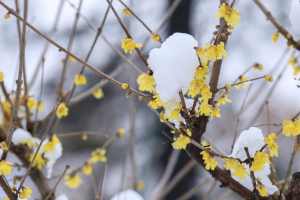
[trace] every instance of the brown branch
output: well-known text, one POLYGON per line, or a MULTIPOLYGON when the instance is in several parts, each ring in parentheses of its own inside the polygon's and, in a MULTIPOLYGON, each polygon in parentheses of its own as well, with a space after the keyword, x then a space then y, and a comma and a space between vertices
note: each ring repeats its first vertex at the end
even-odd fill
POLYGON ((291 33, 280 24, 279 23, 274 17, 270 11, 259 1, 261 0, 253 0, 254 2, 263 13, 266 17, 273 25, 282 36, 288 41, 288 45, 292 45, 294 47, 298 50, 300 50, 300 42, 297 42, 293 37, 291 33))
POLYGON ((10 200, 17 200, 17 197, 15 193, 14 193, 9 185, 6 180, 4 176, 0 176, 0 185, 1 187, 4 191, 7 196, 10 200))
MULTIPOLYGON (((107 74, 101 71, 89 64, 85 62, 74 54, 56 42, 40 31, 15 12, 15 11, 2 1, 0 1, 0 5, 4 7, 4 8, 18 19, 26 23, 27 26, 33 31, 41 37, 43 38, 59 49, 61 51, 67 54, 73 58, 81 64, 84 65, 93 72, 94 72, 94 74, 101 78, 107 79, 108 80, 121 88, 122 84, 122 83, 117 80, 114 79, 107 74)), ((144 96, 146 95, 130 87, 128 90, 129 93, 132 93, 138 96, 146 97, 144 96)))

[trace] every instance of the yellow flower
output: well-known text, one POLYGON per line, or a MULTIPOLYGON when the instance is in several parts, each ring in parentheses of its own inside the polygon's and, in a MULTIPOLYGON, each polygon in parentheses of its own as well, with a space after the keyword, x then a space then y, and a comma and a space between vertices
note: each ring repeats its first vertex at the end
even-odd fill
POLYGON ((91 155, 90 160, 88 160, 92 163, 103 162, 103 163, 107 162, 106 151, 107 150, 100 148, 98 148, 92 152, 91 155))
POLYGON ((219 43, 220 44, 210 46, 207 51, 207 55, 209 59, 210 60, 212 61, 219 60, 225 57, 227 53, 226 52, 224 45, 224 43, 223 42, 219 43))
POLYGON ((104 97, 104 93, 102 89, 103 88, 96 88, 93 92, 93 94, 94 98, 99 99, 103 98, 104 97))
POLYGON ((156 110, 154 109, 158 109, 162 107, 163 107, 163 103, 158 95, 156 95, 156 97, 155 95, 151 101, 149 101, 148 106, 153 109, 156 110))
POLYGON ((202 67, 197 67, 196 71, 195 72, 194 79, 198 80, 202 80, 205 81, 208 74, 209 68, 208 70, 208 66, 200 66, 202 67))
POLYGON ((224 167, 225 169, 230 170, 233 175, 234 176, 238 177, 242 179, 243 179, 247 176, 248 176, 247 170, 246 169, 238 160, 232 159, 225 159, 224 167))
POLYGON ((160 35, 156 33, 152 33, 151 38, 153 41, 159 42, 161 40, 160 35))
POLYGON ((199 107, 199 114, 205 116, 210 116, 212 112, 212 105, 208 104, 208 103, 207 101, 203 101, 203 103, 202 101, 199 107))
POLYGON ((234 27, 238 25, 240 21, 240 16, 239 12, 235 9, 224 3, 222 3, 222 4, 219 8, 217 15, 219 18, 223 18, 229 26, 234 27))
POLYGON ((139 43, 137 43, 131 38, 125 37, 127 38, 125 38, 122 40, 121 47, 125 53, 129 53, 129 54, 133 53, 134 50, 142 47, 143 46, 139 43))
POLYGON ((127 83, 123 83, 122 82, 121 87, 123 90, 128 90, 129 88, 129 84, 127 83))
POLYGON ((284 120, 282 123, 282 133, 286 136, 298 136, 300 133, 300 119, 298 119, 294 121, 290 120, 284 120))
POLYGON ((293 75, 296 76, 300 74, 300 66, 299 65, 295 65, 294 67, 293 65, 293 75))
POLYGON ((202 151, 200 154, 202 155, 202 159, 204 160, 205 168, 208 170, 214 170, 217 166, 217 162, 214 158, 210 153, 206 151, 202 151))
POLYGON ((76 74, 74 78, 74 82, 76 86, 82 86, 87 84, 87 80, 85 76, 86 75, 80 74, 76 74))
POLYGON ((118 128, 117 131, 117 137, 121 138, 121 139, 125 137, 125 129, 123 128, 118 128))
POLYGON ((137 81, 139 88, 140 91, 148 92, 153 93, 155 90, 155 80, 152 75, 146 74, 147 73, 143 73, 138 76, 137 81))
POLYGON ((125 8, 122 10, 122 14, 125 16, 132 16, 132 15, 131 11, 127 8, 125 8))
POLYGON ((202 100, 208 101, 212 96, 212 93, 209 86, 205 84, 201 89, 200 94, 201 94, 202 100))
POLYGON ((267 197, 269 195, 267 190, 265 186, 261 184, 259 184, 257 185, 257 189, 258 191, 260 196, 263 197, 267 197))
POLYGON ((43 147, 44 152, 49 152, 47 153, 52 152, 55 150, 56 146, 57 145, 61 143, 59 139, 55 133, 50 139, 43 147))
POLYGON ((67 58, 68 61, 73 62, 77 61, 75 57, 71 55, 68 55, 67 58))
POLYGON ((33 158, 34 158, 34 156, 35 152, 34 152, 30 155, 29 159, 30 163, 33 159, 32 166, 40 170, 42 170, 46 164, 47 162, 47 161, 43 156, 41 153, 37 153, 37 156, 36 154, 34 161, 33 158))
POLYGON ((58 118, 62 118, 68 116, 69 110, 65 103, 63 102, 59 104, 56 110, 56 115, 58 118))
POLYGON ((291 56, 293 57, 290 57, 288 61, 288 65, 292 66, 292 67, 297 65, 298 63, 298 61, 296 57, 295 56, 291 56))
POLYGON ((216 106, 212 106, 211 113, 210 112, 210 117, 215 118, 220 118, 221 116, 221 112, 220 108, 216 106))
POLYGON ((265 75, 264 78, 264 80, 268 82, 272 82, 273 81, 273 77, 270 75, 265 75))
POLYGON ((280 33, 278 32, 276 32, 272 34, 272 42, 275 43, 277 42, 280 36, 280 33))
POLYGON ((22 199, 27 199, 31 197, 32 193, 32 189, 29 187, 22 187, 19 194, 19 198, 22 199))
POLYGON ((0 83, 4 81, 4 74, 1 70, 0 73, 0 83))
POLYGON ((1 160, 0 163, 0 173, 1 177, 2 175, 6 176, 11 174, 13 169, 13 167, 11 163, 7 161, 3 160, 1 160))
POLYGON ((167 119, 171 121, 178 120, 179 120, 180 116, 181 106, 180 104, 177 104, 173 110, 172 110, 168 116, 166 116, 167 119))
POLYGON ((268 154, 267 154, 263 152, 256 152, 254 156, 253 161, 251 166, 251 170, 255 172, 261 171, 264 167, 265 165, 270 163, 269 157, 268 154))
POLYGON ((202 87, 204 87, 204 83, 205 84, 202 80, 195 79, 193 80, 192 80, 188 89, 188 95, 192 97, 193 98, 199 95, 200 95, 202 87))
POLYGON ((31 97, 30 96, 27 100, 27 107, 30 108, 28 109, 32 111, 33 110, 37 108, 38 106, 38 102, 35 98, 31 97))
POLYGON ((180 134, 179 137, 175 138, 175 140, 172 144, 172 147, 177 150, 181 150, 186 149, 187 145, 191 143, 191 141, 190 137, 186 136, 187 135, 180 134))
POLYGON ((91 175, 93 171, 93 167, 91 163, 89 162, 85 162, 84 166, 83 166, 81 171, 82 171, 83 174, 87 175, 91 175))
POLYGON ((81 183, 81 177, 77 174, 73 175, 67 175, 64 177, 65 185, 70 188, 73 189, 75 189, 79 187, 81 183))
POLYGON ((5 100, 1 102, 1 105, 3 110, 6 114, 10 114, 11 112, 12 107, 9 101, 5 100))
POLYGON ((270 156, 273 157, 278 157, 279 151, 279 147, 277 141, 278 139, 276 133, 271 133, 267 135, 265 139, 265 143, 267 144, 269 151, 270 156))
POLYGON ((217 100, 217 106, 226 105, 224 104, 231 103, 231 101, 228 96, 229 95, 224 94, 226 95, 223 95, 219 98, 217 100))
POLYGON ((235 88, 240 89, 247 86, 248 84, 249 79, 244 75, 242 75, 239 77, 239 81, 235 86, 235 88))

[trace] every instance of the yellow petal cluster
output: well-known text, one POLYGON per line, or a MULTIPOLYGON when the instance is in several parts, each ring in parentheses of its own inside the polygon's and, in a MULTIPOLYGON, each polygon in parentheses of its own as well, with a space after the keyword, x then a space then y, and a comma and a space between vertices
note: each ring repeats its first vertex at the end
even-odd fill
POLYGON ((278 137, 277 137, 276 133, 272 133, 268 134, 265 138, 265 143, 267 144, 269 152, 270 157, 278 157, 279 151, 278 141, 278 137))
POLYGON ((74 84, 77 86, 82 86, 87 84, 87 79, 85 75, 81 74, 76 74, 74 77, 74 84))
POLYGON ((214 170, 217 166, 217 162, 215 158, 214 160, 214 158, 210 153, 206 151, 202 151, 200 154, 202 155, 202 159, 204 160, 205 168, 208 170, 214 170))
POLYGON ((32 189, 29 187, 22 187, 19 193, 20 200, 21 199, 29 199, 31 197, 32 193, 32 189))
POLYGON ((218 10, 217 15, 219 18, 223 18, 229 26, 234 27, 235 27, 239 24, 240 20, 240 16, 239 12, 235 9, 224 3, 222 3, 218 10))
POLYGON ((69 110, 65 103, 63 102, 59 104, 56 110, 56 114, 57 118, 58 118, 60 119, 65 117, 68 116, 69 110))
POLYGON ((151 101, 149 101, 148 106, 153 109, 155 110, 163 107, 163 103, 158 95, 155 95, 151 101))
POLYGON ((272 42, 275 43, 277 42, 280 36, 280 33, 278 32, 276 32, 272 34, 272 42))
POLYGON ((129 53, 129 54, 133 53, 134 50, 142 47, 143 46, 139 43, 135 42, 132 38, 127 37, 123 39, 121 43, 121 47, 125 53, 129 53))
POLYGON ((284 120, 282 123, 282 133, 286 136, 298 136, 300 133, 300 119, 295 119, 297 120, 292 121, 294 120, 284 120))
POLYGON ((263 185, 262 184, 258 184, 257 187, 258 192, 261 197, 265 197, 269 196, 267 188, 263 185))
POLYGON ((102 148, 98 148, 92 152, 89 161, 94 164, 94 163, 101 162, 105 163, 107 160, 106 154, 106 150, 102 148))
POLYGON ((224 168, 231 171, 232 175, 240 178, 243 179, 247 176, 248 176, 247 170, 246 169, 238 160, 234 159, 225 159, 224 168))
POLYGON ((64 181, 65 185, 71 189, 75 189, 79 187, 81 183, 81 177, 77 174, 73 174, 75 175, 67 175, 64 177, 64 181))
POLYGON ((219 60, 223 58, 227 55, 227 53, 225 49, 224 43, 222 42, 216 45, 207 45, 203 47, 199 48, 196 49, 197 54, 200 58, 201 62, 201 64, 205 66, 207 65, 209 61, 214 61, 219 60))
POLYGON ((265 165, 270 163, 269 157, 267 153, 263 152, 262 152, 258 151, 260 152, 256 152, 254 156, 252 164, 250 169, 255 172, 261 171, 264 167, 265 165))
POLYGON ((175 141, 172 143, 172 147, 177 150, 181 150, 186 149, 187 145, 191 143, 191 141, 190 137, 182 134, 180 134, 176 139, 175 137, 175 141))
POLYGON ((96 88, 93 92, 93 94, 94 98, 99 99, 103 98, 104 97, 104 93, 102 89, 103 88, 96 88))
POLYGON ((2 175, 6 176, 11 174, 13 169, 13 167, 11 163, 5 160, 1 160, 0 163, 0 173, 1 177, 2 175))
POLYGON ((155 90, 155 80, 153 76, 146 73, 143 73, 138 76, 137 81, 139 88, 140 91, 153 93, 155 90))
POLYGON ((90 162, 85 162, 85 163, 82 168, 81 170, 83 174, 87 175, 87 176, 92 174, 93 170, 93 166, 92 165, 90 162))

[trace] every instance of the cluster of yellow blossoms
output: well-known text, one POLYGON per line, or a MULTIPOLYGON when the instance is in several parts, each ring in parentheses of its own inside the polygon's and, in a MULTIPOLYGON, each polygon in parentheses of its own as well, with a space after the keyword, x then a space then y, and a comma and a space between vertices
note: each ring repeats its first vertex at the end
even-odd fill
POLYGON ((243 164, 238 161, 239 160, 228 158, 226 158, 224 163, 224 168, 228 170, 231 170, 232 175, 238 177, 242 179, 249 175, 246 169, 243 164))
POLYGON ((240 20, 240 15, 238 11, 227 4, 223 3, 219 8, 218 12, 217 13, 217 17, 222 18, 226 21, 227 25, 231 26, 233 28, 237 26, 239 24, 240 20))
POLYGON ((122 40, 121 45, 121 47, 125 53, 126 53, 132 54, 136 48, 137 49, 138 49, 142 47, 142 44, 135 42, 132 38, 126 37, 122 40))
POLYGON ((267 144, 269 152, 270 157, 278 157, 279 151, 278 141, 278 137, 277 137, 276 133, 272 133, 268 134, 265 138, 265 143, 267 144))
POLYGON ((290 67, 292 67, 293 71, 293 75, 295 76, 298 76, 300 73, 300 66, 298 62, 298 59, 294 56, 293 56, 289 59, 288 63, 290 67))
POLYGON ((300 119, 295 119, 297 120, 284 120, 282 123, 282 133, 286 136, 298 136, 300 133, 300 119))
POLYGON ((218 163, 217 163, 216 159, 207 151, 205 150, 200 153, 202 156, 203 162, 204 160, 205 168, 208 170, 215 170, 215 167, 216 169, 218 163))
POLYGON ((175 139, 173 143, 172 142, 172 147, 177 150, 181 150, 186 149, 187 145, 191 143, 191 138, 190 138, 192 134, 190 130, 188 130, 187 129, 186 134, 187 135, 181 134, 177 137, 175 139))
POLYGON ((197 51, 197 55, 200 57, 201 61, 201 63, 204 67, 205 66, 208 64, 209 61, 215 62, 213 61, 219 60, 223 58, 227 55, 224 44, 222 41, 221 43, 220 43, 216 45, 210 45, 208 44, 203 47, 197 48, 196 53, 197 51))
MULTIPOLYGON (((83 174, 89 176, 87 175, 91 175, 93 171, 93 164, 100 163, 107 163, 106 150, 102 148, 98 148, 92 152, 90 157, 84 164, 80 169, 83 174)), ((79 187, 82 181, 81 182, 81 178, 78 172, 80 171, 76 170, 75 171, 69 174, 68 174, 64 177, 64 181, 66 186, 72 189, 75 189, 79 187)))

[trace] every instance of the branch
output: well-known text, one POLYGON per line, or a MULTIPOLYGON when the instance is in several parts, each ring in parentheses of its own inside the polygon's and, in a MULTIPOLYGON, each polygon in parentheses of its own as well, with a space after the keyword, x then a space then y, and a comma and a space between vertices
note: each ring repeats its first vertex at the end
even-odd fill
POLYGON ((256 4, 266 17, 275 27, 279 33, 285 37, 288 42, 288 44, 293 46, 294 47, 298 50, 300 50, 300 42, 297 42, 293 37, 291 33, 280 24, 279 23, 274 17, 270 11, 259 1, 261 0, 253 0, 255 4, 256 4))

